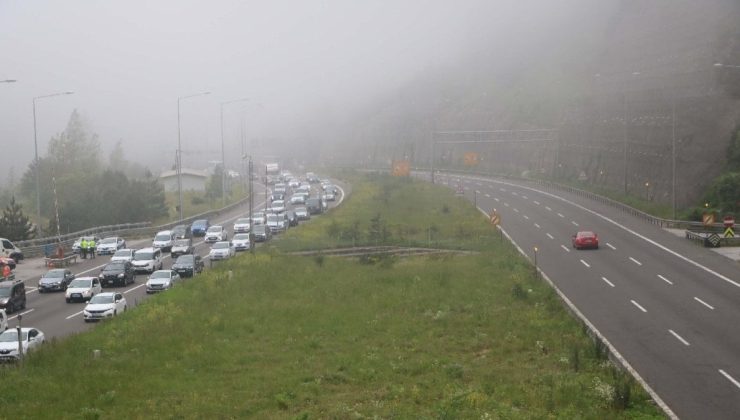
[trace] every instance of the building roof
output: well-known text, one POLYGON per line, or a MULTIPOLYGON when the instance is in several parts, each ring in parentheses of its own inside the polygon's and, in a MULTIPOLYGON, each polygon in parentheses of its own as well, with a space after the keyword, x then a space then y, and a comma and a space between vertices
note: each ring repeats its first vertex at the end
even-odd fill
MULTIPOLYGON (((188 175, 197 177, 208 178, 209 174, 207 170, 199 170, 184 168, 182 168, 182 176, 188 175)), ((176 170, 168 170, 162 172, 159 177, 161 179, 174 177, 178 176, 176 170)))

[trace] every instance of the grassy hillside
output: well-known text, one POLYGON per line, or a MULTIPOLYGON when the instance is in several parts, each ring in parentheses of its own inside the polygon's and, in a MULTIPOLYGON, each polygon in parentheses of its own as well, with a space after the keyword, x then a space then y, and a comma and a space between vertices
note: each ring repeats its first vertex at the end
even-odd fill
MULTIPOLYGON (((406 221, 420 231, 428 223, 456 226, 459 215, 470 215, 468 240, 458 239, 462 247, 484 249, 479 254, 462 256, 367 259, 289 256, 280 251, 282 240, 252 256, 242 255, 167 293, 155 297, 115 321, 102 324, 92 332, 47 345, 44 350, 30 356, 22 368, 0 368, 0 377, 6 386, 0 394, 4 417, 11 418, 342 418, 661 418, 645 393, 605 361, 602 345, 594 345, 564 309, 552 291, 532 275, 532 269, 463 201, 442 190, 406 180, 353 178, 353 196, 338 210, 301 228, 310 242, 333 243, 319 233, 335 218, 341 224, 358 217, 363 235, 373 226, 365 220, 380 212, 390 225, 401 224, 391 215, 410 212, 419 216, 406 221), (425 191, 434 197, 415 206, 414 201, 374 199, 379 191, 412 198, 425 191), (449 214, 428 215, 430 203, 448 207, 449 214), (99 359, 91 357, 94 349, 102 350, 99 359)), ((455 227, 438 231, 439 243, 454 243, 455 227)))

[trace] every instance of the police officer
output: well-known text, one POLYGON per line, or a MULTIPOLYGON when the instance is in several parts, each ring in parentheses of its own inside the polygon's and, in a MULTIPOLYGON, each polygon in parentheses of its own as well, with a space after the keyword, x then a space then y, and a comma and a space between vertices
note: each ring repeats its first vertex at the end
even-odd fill
POLYGON ((93 259, 95 258, 96 244, 94 237, 89 240, 88 239, 89 252, 91 256, 93 259))
POLYGON ((86 259, 87 257, 87 241, 85 237, 83 237, 80 242, 80 247, 81 257, 82 259, 86 259))

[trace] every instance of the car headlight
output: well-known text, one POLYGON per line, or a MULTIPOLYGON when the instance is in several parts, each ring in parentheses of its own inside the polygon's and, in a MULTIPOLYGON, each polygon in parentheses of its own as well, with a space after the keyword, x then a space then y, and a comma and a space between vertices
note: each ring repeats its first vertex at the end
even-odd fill
POLYGON ((125 273, 122 273, 118 275, 118 278, 123 278, 125 277, 125 273))

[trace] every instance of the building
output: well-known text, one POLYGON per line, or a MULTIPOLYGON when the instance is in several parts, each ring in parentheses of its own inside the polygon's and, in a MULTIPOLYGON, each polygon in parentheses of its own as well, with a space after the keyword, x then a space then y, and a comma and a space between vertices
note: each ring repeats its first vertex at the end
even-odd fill
MULTIPOLYGON (((209 175, 207 171, 203 171, 185 168, 183 168, 181 177, 182 179, 182 187, 183 191, 205 191, 209 175)), ((170 192, 178 190, 177 170, 169 170, 161 172, 159 178, 164 187, 165 191, 170 192)))

